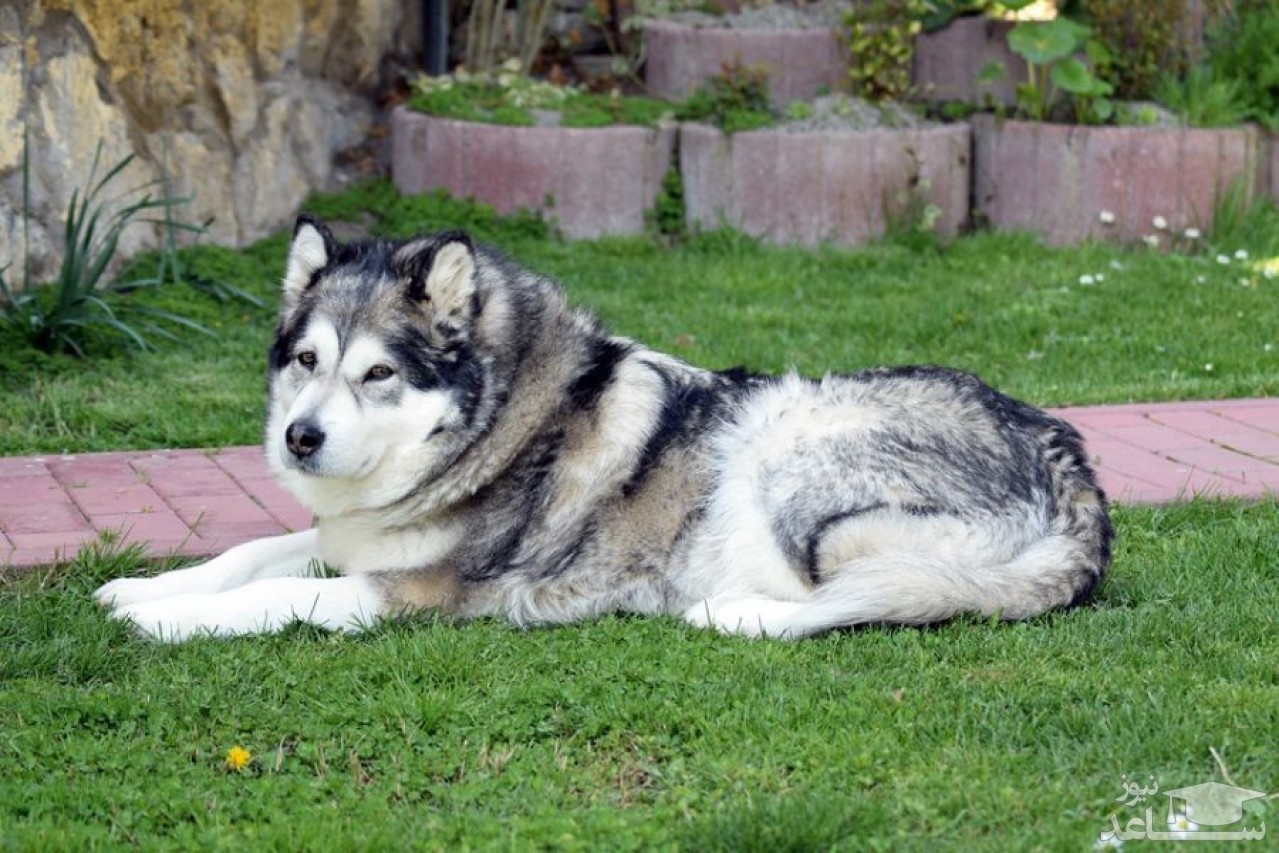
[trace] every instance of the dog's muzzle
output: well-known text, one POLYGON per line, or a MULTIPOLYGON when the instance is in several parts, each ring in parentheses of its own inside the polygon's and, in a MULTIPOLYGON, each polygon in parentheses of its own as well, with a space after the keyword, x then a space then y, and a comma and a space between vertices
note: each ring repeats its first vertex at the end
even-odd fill
POLYGON ((303 459, 309 457, 321 448, 325 439, 325 433, 314 420, 305 419, 293 422, 287 427, 285 436, 288 449, 296 458, 303 459))

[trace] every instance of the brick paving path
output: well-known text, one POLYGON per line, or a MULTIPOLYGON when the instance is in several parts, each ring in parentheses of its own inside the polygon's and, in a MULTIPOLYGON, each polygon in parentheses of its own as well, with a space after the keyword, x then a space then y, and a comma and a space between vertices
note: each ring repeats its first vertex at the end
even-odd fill
MULTIPOLYGON (((126 542, 146 542, 149 554, 199 557, 215 554, 238 542, 309 527, 311 517, 269 476, 259 447, 237 447, 211 451, 185 450, 0 458, 0 570, 50 564, 69 556, 104 530, 121 531, 126 542)), ((1086 407, 1055 410, 1083 431, 1107 492, 1115 502, 1151 504, 1192 496, 1260 498, 1279 494, 1279 399, 1086 407)))

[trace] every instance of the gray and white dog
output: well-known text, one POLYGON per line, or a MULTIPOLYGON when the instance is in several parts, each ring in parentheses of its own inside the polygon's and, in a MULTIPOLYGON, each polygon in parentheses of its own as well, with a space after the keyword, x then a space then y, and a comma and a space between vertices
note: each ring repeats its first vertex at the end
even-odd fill
POLYGON ((519 625, 564 623, 613 612, 669 614, 735 634, 795 638, 859 623, 928 623, 967 613, 1022 619, 1085 601, 1108 567, 1112 534, 1106 503, 1076 431, 1067 423, 994 391, 971 375, 936 367, 884 368, 814 380, 702 370, 605 331, 594 317, 569 307, 559 286, 452 232, 401 242, 338 243, 323 223, 303 215, 296 226, 287 263, 277 338, 271 350, 266 454, 274 474, 317 518, 313 530, 243 544, 206 563, 148 578, 115 579, 98 590, 97 598, 148 635, 168 639, 275 631, 297 619, 335 630, 359 627, 381 616, 426 608, 457 617, 501 616, 519 625), (340 574, 317 578, 319 560, 340 574))

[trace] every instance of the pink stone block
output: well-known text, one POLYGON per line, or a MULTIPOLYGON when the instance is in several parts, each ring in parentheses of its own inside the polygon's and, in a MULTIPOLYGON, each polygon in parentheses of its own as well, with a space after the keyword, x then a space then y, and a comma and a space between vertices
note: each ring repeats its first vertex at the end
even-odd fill
POLYGON ((20 534, 53 533, 67 533, 93 530, 84 516, 65 496, 55 501, 36 503, 20 506, 0 507, 0 526, 11 539, 20 534))
POLYGON ((171 509, 163 508, 149 513, 130 513, 104 514, 94 518, 94 524, 97 529, 115 531, 123 534, 125 542, 147 542, 151 541, 170 542, 182 541, 192 536, 190 526, 181 519, 171 509))
POLYGON ((936 229, 946 237, 955 234, 967 221, 971 141, 967 125, 941 126, 918 130, 895 130, 796 132, 771 128, 728 135, 702 125, 686 125, 682 133, 681 153, 687 222, 692 229, 727 225, 774 242, 813 245, 827 240, 854 246, 883 235, 889 224, 885 217, 886 208, 899 218, 919 194, 942 210, 936 229))
POLYGON ((67 494, 83 513, 93 519, 100 515, 153 512, 157 509, 165 506, 164 499, 147 485, 136 482, 128 485, 89 485, 81 487, 73 486, 69 488, 67 494))
POLYGON ((1256 178, 1258 136, 1253 127, 1218 130, 1072 126, 1018 121, 999 121, 987 115, 974 119, 975 146, 974 197, 978 210, 995 228, 1031 230, 1051 244, 1069 244, 1091 237, 1129 243, 1154 232, 1153 218, 1161 215, 1175 231, 1192 225, 1209 229, 1216 201, 1237 181, 1248 197, 1256 178), (1102 211, 1114 214, 1114 224, 1102 224, 1102 211))
POLYGON ((45 461, 41 458, 11 457, 7 458, 0 458, 0 477, 6 480, 22 478, 33 476, 47 476, 49 472, 45 461))
POLYGON ((216 525, 239 523, 274 522, 266 510, 241 491, 230 494, 204 494, 171 496, 169 500, 174 512, 184 521, 199 533, 205 524, 216 525))
POLYGON ((128 457, 122 454, 112 453, 75 456, 52 457, 46 463, 52 475, 60 482, 67 484, 86 483, 90 482, 133 483, 137 482, 137 476, 130 465, 128 457))
POLYGON ((1270 130, 1263 130, 1260 134, 1258 172, 1256 186, 1256 191, 1260 195, 1279 202, 1279 132, 1270 130))
POLYGON ((151 475, 150 485, 156 492, 171 502, 178 498, 189 497, 207 498, 214 496, 229 496, 239 494, 241 490, 234 480, 226 472, 211 463, 207 469, 195 469, 179 472, 163 472, 151 475))
POLYGON ((457 197, 469 197, 508 214, 522 208, 544 212, 568 237, 595 237, 607 234, 631 234, 643 231, 646 212, 654 207, 663 178, 672 161, 676 131, 673 125, 651 128, 624 126, 593 128, 510 127, 437 118, 399 107, 393 113, 392 132, 401 138, 393 147, 392 173, 397 190, 408 195, 442 189, 457 197))
POLYGON ((263 448, 259 446, 246 446, 248 447, 225 448, 211 456, 211 461, 238 481, 266 478, 270 475, 263 448))
POLYGON ((823 194, 823 214, 831 226, 832 232, 849 245, 861 245, 883 233, 882 200, 876 196, 878 184, 875 157, 876 145, 873 135, 826 134, 822 170, 826 179, 823 194))
POLYGON ((652 21, 645 25, 645 83, 651 95, 677 100, 684 99, 713 76, 722 73, 723 64, 737 62, 747 66, 762 65, 767 70, 770 102, 779 107, 797 100, 811 100, 820 93, 844 88, 847 80, 847 62, 835 31, 828 28, 802 29, 758 29, 699 26, 668 21, 652 21))
POLYGON ((1026 62, 1007 47, 1007 33, 1014 26, 1012 22, 978 16, 957 19, 938 32, 920 34, 916 40, 912 74, 915 87, 921 97, 937 102, 958 101, 982 105, 993 103, 1011 106, 1016 105, 1016 83, 1026 78, 1026 62), (1001 63, 1006 71, 999 79, 991 83, 979 83, 978 79, 987 65, 993 62, 1001 63))
POLYGON ((1223 417, 1235 422, 1248 425, 1262 431, 1274 434, 1279 432, 1279 405, 1272 408, 1266 408, 1248 409, 1237 407, 1222 411, 1223 417))
POLYGON ((62 485, 49 474, 28 476, 24 474, 9 480, 8 488, 0 491, 0 507, 12 506, 17 507, 27 506, 44 502, 61 500, 64 493, 62 485))
POLYGON ((686 202, 686 226, 691 230, 716 229, 739 218, 732 194, 732 152, 728 137, 712 127, 694 123, 685 123, 680 126, 679 162, 686 202))
POLYGON ((10 532, 8 537, 17 548, 50 548, 55 549, 66 555, 74 555, 83 545, 96 539, 99 534, 93 530, 76 530, 72 531, 22 533, 18 532, 10 532))

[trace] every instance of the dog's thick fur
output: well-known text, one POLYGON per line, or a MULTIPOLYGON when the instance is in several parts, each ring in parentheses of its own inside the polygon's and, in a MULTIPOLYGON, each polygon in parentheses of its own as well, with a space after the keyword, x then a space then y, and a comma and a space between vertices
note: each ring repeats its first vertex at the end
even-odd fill
POLYGON ((1021 619, 1082 602, 1097 585, 1109 561, 1112 532, 1105 499, 1073 427, 993 390, 970 375, 936 367, 885 368, 815 380, 705 371, 608 333, 589 315, 569 308, 559 287, 452 232, 403 242, 337 243, 322 222, 300 217, 288 259, 277 339, 271 351, 266 456, 279 479, 317 517, 314 530, 239 545, 205 564, 148 578, 119 579, 99 589, 98 598, 149 635, 177 640, 199 633, 232 634, 273 631, 297 619, 334 629, 353 628, 383 615, 426 608, 461 617, 499 615, 521 625, 570 622, 612 612, 680 615, 693 624, 744 634, 794 638, 861 623, 928 623, 967 613, 1021 619), (340 571, 339 577, 315 577, 318 560, 340 571))

